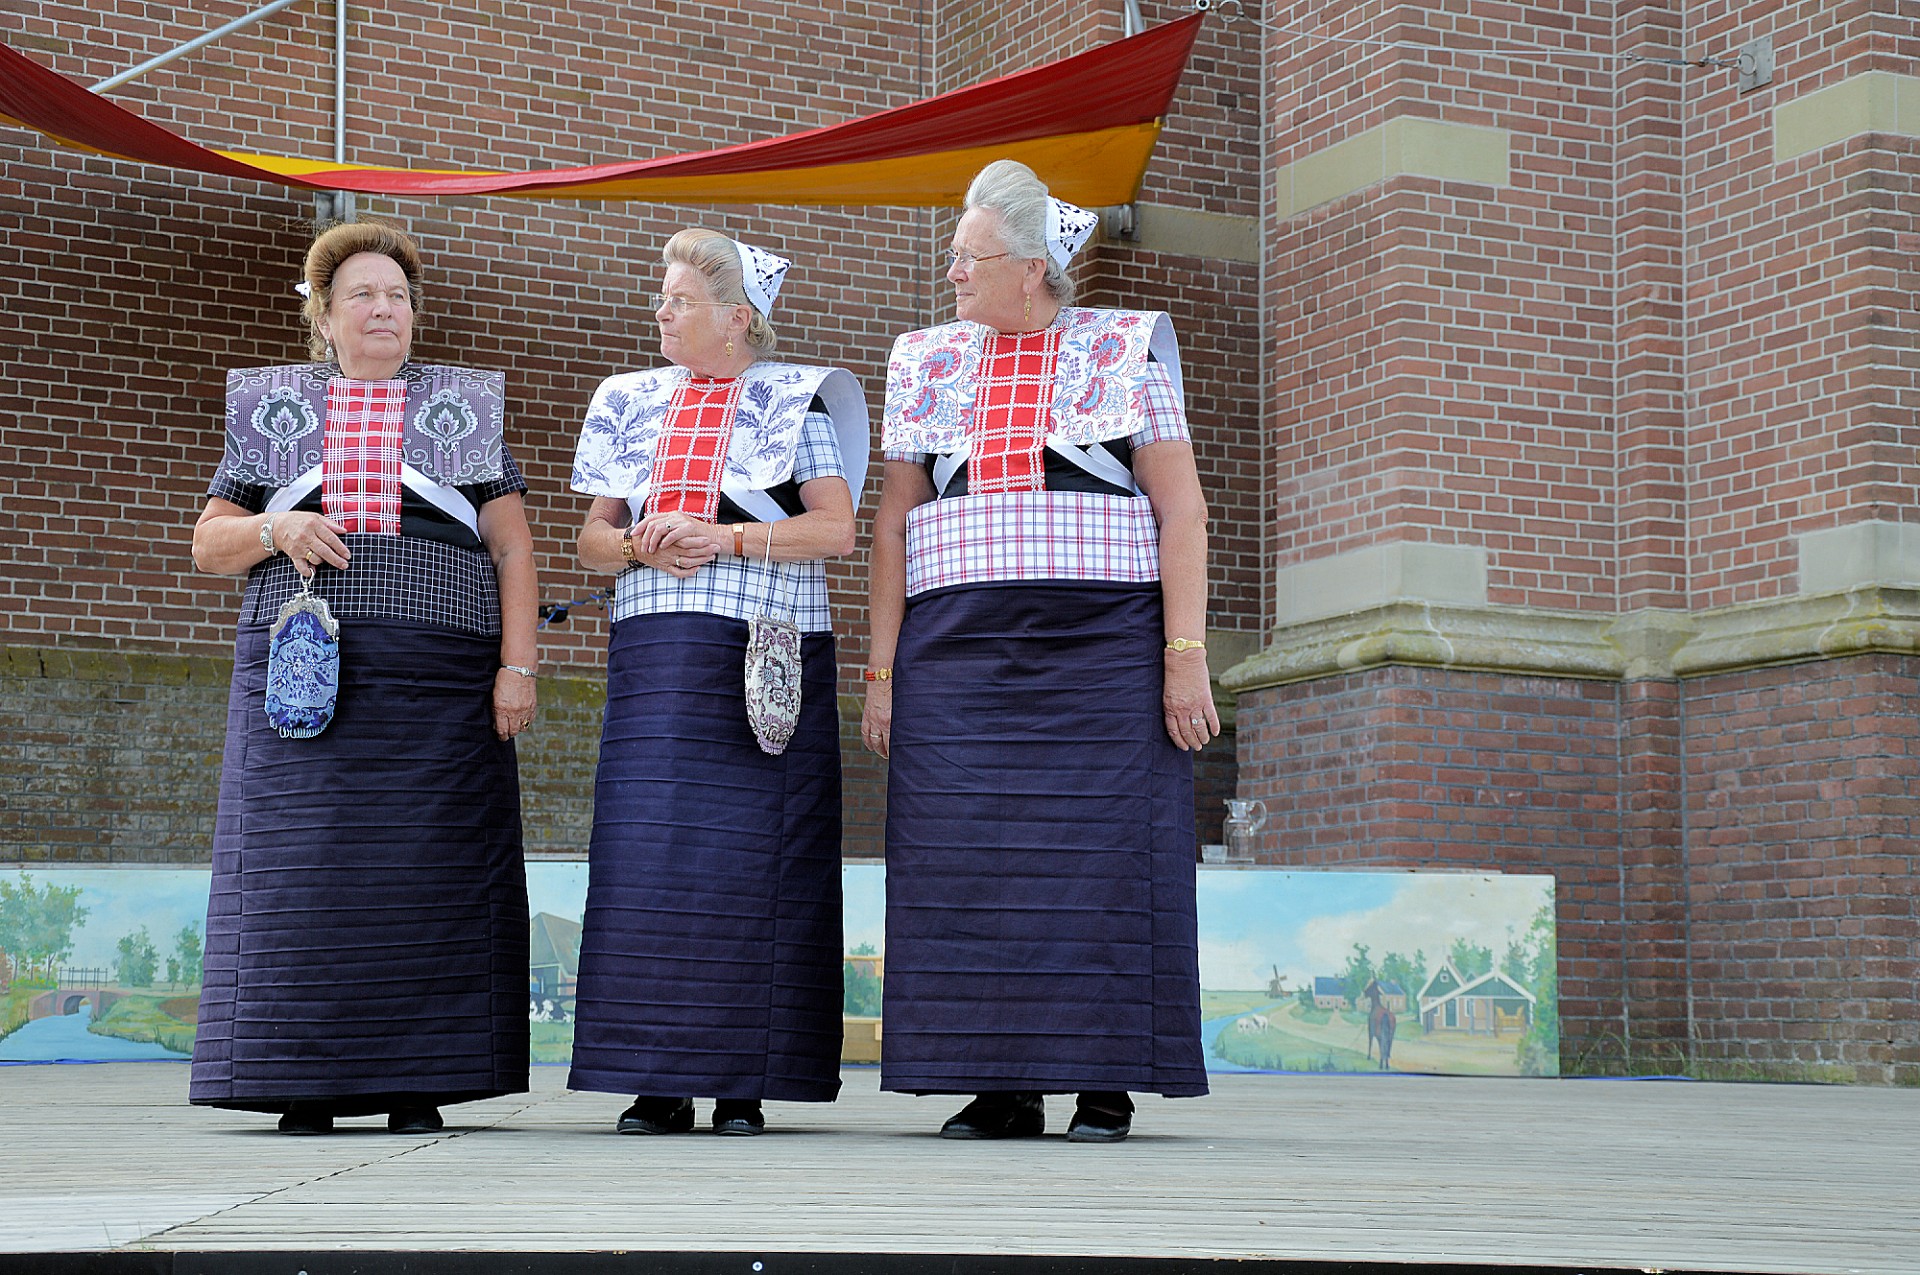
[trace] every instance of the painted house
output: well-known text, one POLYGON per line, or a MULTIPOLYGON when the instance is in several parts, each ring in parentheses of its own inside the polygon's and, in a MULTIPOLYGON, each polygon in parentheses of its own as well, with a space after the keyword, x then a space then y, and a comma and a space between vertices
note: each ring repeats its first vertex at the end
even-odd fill
POLYGON ((582 926, 577 921, 543 912, 530 917, 530 999, 536 1007, 542 1007, 544 1002, 551 1001, 555 1009, 570 1019, 576 994, 582 926))
POLYGON ((1428 1034, 1450 1032, 1499 1036, 1526 1032, 1531 1025, 1535 998, 1531 992, 1497 969, 1470 980, 1463 977, 1450 961, 1445 961, 1429 980, 1419 996, 1422 1026, 1428 1034))
POLYGON ((1345 979, 1338 977, 1315 976, 1313 980, 1313 1000, 1316 1008, 1341 1010, 1349 1008, 1351 1004, 1345 990, 1345 979))
POLYGON ((1406 989, 1396 981, 1384 980, 1378 982, 1382 1004, 1397 1015, 1407 1012, 1409 998, 1406 989))

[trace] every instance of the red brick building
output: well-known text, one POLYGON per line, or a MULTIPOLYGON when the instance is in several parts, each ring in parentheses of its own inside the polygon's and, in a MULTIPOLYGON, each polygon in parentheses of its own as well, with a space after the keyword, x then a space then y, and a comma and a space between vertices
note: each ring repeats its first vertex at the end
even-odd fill
MULTIPOLYGON (((1125 235, 1097 243, 1078 270, 1090 302, 1166 307, 1182 333, 1197 451, 1216 515, 1211 648, 1238 727, 1203 757, 1203 833, 1217 840, 1219 800, 1235 791, 1268 804, 1261 856, 1273 863, 1552 871, 1559 882, 1563 1041, 1567 1067, 1700 1065, 1885 1082, 1918 1079, 1915 775, 1920 771, 1920 522, 1914 292, 1920 36, 1894 0, 1386 4, 1260 5, 1208 21, 1125 235)), ((0 515, 8 566, 0 592, 0 860, 194 862, 206 856, 236 583, 193 574, 187 536, 220 449, 218 406, 226 367, 300 357, 295 278, 314 207, 288 190, 142 168, 0 128, 0 515)), ((697 150, 830 123, 1078 52, 1122 35, 1126 2, 910 5, 745 3, 625 6, 404 0, 353 11, 347 152, 363 163, 529 169, 697 150)), ((479 200, 360 203, 420 235, 432 273, 415 349, 431 358, 506 368, 547 600, 592 594, 570 551, 586 502, 565 489, 577 419, 601 376, 648 361, 658 245, 682 224, 716 224, 795 258, 778 317, 790 356, 846 363, 877 392, 892 335, 947 316, 934 255, 951 212, 479 200)), ((332 8, 298 4, 125 86, 114 98, 207 145, 326 157, 332 147, 332 8)), ((604 622, 590 604, 543 634, 543 721, 523 746, 531 850, 578 854, 589 818, 604 622)), ((76 5, 19 0, 0 16, 0 38, 88 84, 249 10, 246 0, 76 5)), ((879 851, 882 772, 858 750, 847 676, 849 854, 879 851)), ((863 556, 834 569, 843 669, 864 656, 863 556)), ((1185 7, 1144 2, 1149 25, 1185 7)))

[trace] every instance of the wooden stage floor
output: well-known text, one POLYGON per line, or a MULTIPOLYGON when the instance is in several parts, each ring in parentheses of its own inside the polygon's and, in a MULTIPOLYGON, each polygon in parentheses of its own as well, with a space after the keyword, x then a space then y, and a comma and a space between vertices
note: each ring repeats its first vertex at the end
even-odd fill
POLYGON ((278 1137, 269 1118, 187 1107, 184 1064, 0 1067, 0 1272, 165 1272, 688 1271, 772 1275, 872 1272, 1386 1271, 1417 1263, 1452 1268, 1920 1273, 1920 1092, 1869 1088, 1436 1078, 1222 1076, 1204 1100, 1144 1099, 1132 1140, 1114 1147, 1065 1143, 1069 1098, 1049 1101, 1050 1136, 1028 1143, 947 1143, 930 1136, 957 1101, 880 1094, 874 1069, 850 1068, 838 1104, 770 1106, 771 1132, 758 1139, 614 1137, 619 1097, 566 1092, 562 1068, 535 1068, 533 1094, 450 1109, 450 1128, 439 1137, 392 1137, 378 1121, 346 1121, 332 1138, 278 1137))

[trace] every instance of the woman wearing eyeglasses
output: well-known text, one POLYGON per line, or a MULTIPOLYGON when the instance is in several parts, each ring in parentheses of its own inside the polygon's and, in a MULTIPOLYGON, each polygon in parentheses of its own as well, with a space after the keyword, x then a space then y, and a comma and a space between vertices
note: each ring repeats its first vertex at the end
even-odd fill
POLYGON ((842 1037, 840 775, 835 659, 823 560, 853 550, 855 499, 867 467, 867 412, 860 386, 846 370, 767 361, 777 339, 768 317, 789 262, 710 230, 686 229, 669 240, 655 314, 666 367, 609 377, 592 399, 578 448, 572 486, 595 497, 577 545, 583 565, 614 576, 606 712, 597 778, 570 1088, 637 1095, 615 1126, 623 1134, 690 1132, 696 1098, 715 1098, 710 1127, 719 1134, 760 1134, 763 1101, 830 1101, 837 1095, 842 1037), (790 740, 749 720, 748 695, 766 696, 768 678, 747 682, 750 627, 767 615, 798 625, 800 700, 790 740))
POLYGON ((1206 1093, 1198 1000, 1192 755, 1219 732, 1203 645, 1206 604, 1206 514, 1182 405, 1177 347, 1166 314, 1074 308, 1064 267, 1094 227, 1094 216, 1057 200, 1024 164, 998 160, 974 178, 946 260, 960 321, 899 337, 890 360, 884 431, 885 474, 871 560, 871 644, 863 734, 870 749, 889 758, 884 1090, 975 1095, 940 1131, 954 1139, 1035 1137, 1045 1132, 1044 1094, 1076 1093, 1068 1140, 1108 1144, 1128 1136, 1135 1090, 1183 1097, 1206 1093))

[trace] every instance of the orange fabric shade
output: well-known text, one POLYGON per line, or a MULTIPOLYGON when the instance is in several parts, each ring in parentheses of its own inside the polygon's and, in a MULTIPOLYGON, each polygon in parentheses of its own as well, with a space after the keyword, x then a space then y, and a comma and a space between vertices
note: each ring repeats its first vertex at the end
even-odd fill
POLYGON ((935 206, 959 204, 972 174, 992 158, 1016 157, 1036 169, 1060 198, 1091 207, 1131 201, 1194 43, 1201 15, 1195 15, 1061 61, 838 124, 718 150, 577 168, 503 172, 384 168, 205 148, 81 87, 0 43, 0 117, 72 147, 150 164, 264 181, 298 188, 415 197, 494 195, 527 198, 640 199, 684 204, 733 203, 935 206))

